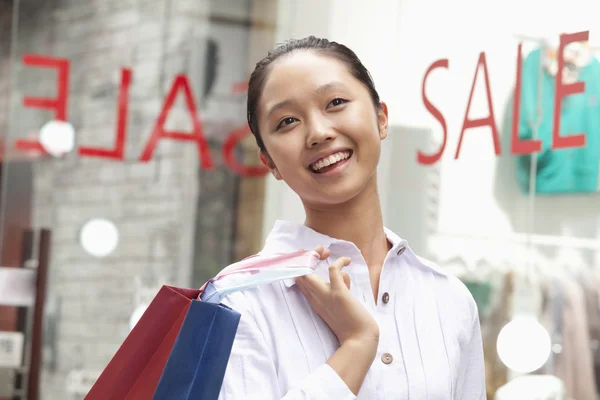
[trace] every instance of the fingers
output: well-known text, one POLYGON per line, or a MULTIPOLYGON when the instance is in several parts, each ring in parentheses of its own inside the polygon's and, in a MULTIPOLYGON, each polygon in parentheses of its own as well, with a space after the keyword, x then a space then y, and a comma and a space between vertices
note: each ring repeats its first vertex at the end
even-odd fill
POLYGON ((338 289, 344 286, 347 286, 342 275, 341 269, 349 265, 351 261, 349 257, 340 257, 331 264, 329 266, 329 271, 331 287, 333 290, 338 289))
POLYGON ((304 276, 296 278, 296 283, 305 297, 310 301, 314 296, 313 292, 312 291, 308 286, 306 283, 306 280, 304 276))
POLYGON ((351 280, 349 274, 346 272, 342 272, 343 280, 348 289, 352 288, 351 287, 351 280))
POLYGON ((313 295, 318 296, 325 294, 329 289, 329 285, 323 278, 316 274, 311 274, 296 278, 296 282, 303 292, 308 292, 313 295))
POLYGON ((319 254, 320 258, 321 261, 326 259, 329 258, 330 254, 330 250, 328 249, 324 249, 323 246, 320 245, 315 248, 315 251, 319 254))
MULTIPOLYGON (((315 250, 319 255, 321 261, 326 259, 330 257, 331 253, 329 249, 322 248, 324 247, 320 245, 316 247, 315 250)), ((305 251, 305 249, 304 248, 300 248, 299 251, 305 251)))

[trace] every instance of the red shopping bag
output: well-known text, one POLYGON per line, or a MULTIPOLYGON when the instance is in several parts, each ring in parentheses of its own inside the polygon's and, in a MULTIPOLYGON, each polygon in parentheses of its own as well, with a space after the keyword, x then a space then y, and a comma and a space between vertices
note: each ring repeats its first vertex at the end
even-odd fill
POLYGON ((192 300, 198 298, 200 290, 178 288, 167 286, 163 286, 151 303, 139 321, 118 350, 84 400, 147 400, 152 399, 162 373, 178 335, 192 300))
MULTIPOLYGON (((218 292, 214 285, 227 277, 238 273, 254 276, 265 269, 281 267, 307 267, 314 271, 320 256, 314 251, 301 251, 293 253, 251 257, 227 267, 200 289, 186 289, 167 286, 162 287, 134 328, 127 337, 85 398, 85 400, 151 400, 154 395, 191 305, 208 287, 211 291, 211 296, 216 296, 218 292)), ((178 353, 174 357, 173 365, 177 364, 178 353)), ((263 282, 268 282, 270 278, 265 278, 263 282)), ((206 307, 196 307, 196 311, 206 307)))

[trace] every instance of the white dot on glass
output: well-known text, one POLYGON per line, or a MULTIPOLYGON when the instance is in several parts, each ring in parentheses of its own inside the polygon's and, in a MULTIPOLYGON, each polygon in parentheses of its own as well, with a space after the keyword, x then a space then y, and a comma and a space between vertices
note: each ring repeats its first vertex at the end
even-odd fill
POLYGON ((80 235, 80 242, 85 251, 94 256, 99 257, 103 257, 112 253, 117 247, 119 239, 119 233, 117 227, 109 220, 99 218, 90 220, 83 226, 80 235))
POLYGON ((529 373, 537 370, 543 366, 547 361, 551 351, 551 341, 550 336, 545 328, 533 317, 516 317, 502 328, 498 336, 497 343, 497 352, 502 362, 510 369, 519 373, 529 373))
POLYGON ((39 141, 46 152, 55 157, 59 157, 72 151, 75 146, 75 131, 73 127, 69 122, 54 120, 52 120, 43 125, 39 133, 39 141))

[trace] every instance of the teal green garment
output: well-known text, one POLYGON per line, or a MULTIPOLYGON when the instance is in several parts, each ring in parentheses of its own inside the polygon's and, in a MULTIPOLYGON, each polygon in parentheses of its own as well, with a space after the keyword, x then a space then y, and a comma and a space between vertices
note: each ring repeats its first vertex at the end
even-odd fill
MULTIPOLYGON (((542 151, 538 154, 536 192, 542 194, 593 192, 598 191, 598 179, 600 159, 600 63, 596 58, 579 73, 579 80, 585 82, 585 92, 564 97, 561 115, 561 135, 566 136, 570 134, 586 133, 586 147, 551 150, 554 108, 555 78, 544 69, 540 68, 542 50, 538 49, 528 55, 523 66, 521 97, 521 111, 519 127, 519 136, 523 139, 533 138, 532 126, 537 108, 539 73, 543 74, 541 81, 542 87, 542 96, 541 107, 543 116, 537 135, 542 142, 542 151)), ((517 156, 517 179, 523 192, 529 193, 531 155, 517 156)), ((504 129, 511 130, 510 120, 504 129)))
POLYGON ((462 281, 470 292, 474 299, 478 308, 480 319, 482 319, 486 315, 489 310, 490 303, 492 291, 492 285, 487 282, 477 282, 466 280, 462 281))

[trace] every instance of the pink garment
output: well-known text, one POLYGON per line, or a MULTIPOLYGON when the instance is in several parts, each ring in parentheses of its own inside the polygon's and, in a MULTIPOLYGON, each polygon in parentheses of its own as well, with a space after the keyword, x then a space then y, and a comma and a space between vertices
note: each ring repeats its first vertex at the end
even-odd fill
POLYGON ((563 326, 563 347, 562 352, 557 358, 554 365, 554 373, 565 382, 567 395, 571 398, 579 400, 597 400, 594 376, 594 367, 591 349, 589 348, 590 340, 584 294, 582 288, 576 283, 568 279, 561 280, 564 291, 563 326))
POLYGON ((225 268, 214 278, 205 283, 200 290, 200 296, 204 292, 208 284, 212 282, 221 280, 233 275, 242 274, 254 274, 259 273, 265 269, 282 267, 289 268, 302 268, 307 267, 314 270, 319 261, 319 254, 313 250, 308 251, 304 250, 300 250, 292 253, 283 253, 269 256, 260 254, 248 257, 236 263, 232 264, 225 268))

